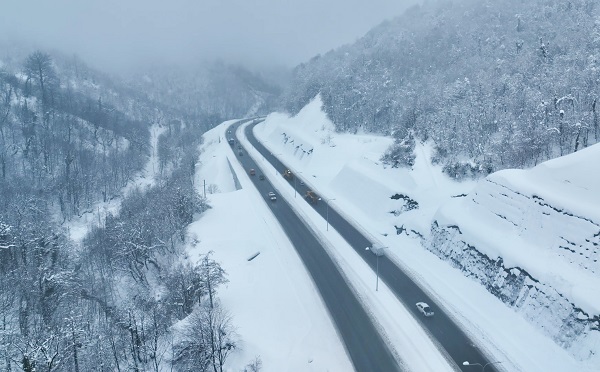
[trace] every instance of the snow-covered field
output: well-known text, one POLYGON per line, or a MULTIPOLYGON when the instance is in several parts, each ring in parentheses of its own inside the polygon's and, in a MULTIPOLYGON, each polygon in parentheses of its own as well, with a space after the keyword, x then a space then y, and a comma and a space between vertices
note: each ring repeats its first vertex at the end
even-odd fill
MULTIPOLYGON (((330 201, 330 206, 343 213, 386 247, 386 254, 412 273, 422 284, 493 357, 500 369, 511 371, 598 371, 597 357, 576 358, 481 285, 425 248, 432 237, 432 223, 440 207, 462 202, 468 198, 454 196, 471 193, 482 185, 474 182, 454 183, 429 162, 430 144, 418 144, 416 163, 412 170, 387 168, 378 160, 391 142, 389 138, 367 135, 337 134, 321 109, 318 97, 295 117, 272 113, 254 132, 260 140, 310 186, 330 201), (419 205, 417 209, 407 210, 408 198, 419 205)), ((230 370, 239 370, 256 356, 262 358, 264 371, 328 370, 343 371, 351 369, 349 360, 313 284, 287 239, 250 182, 224 138, 226 122, 206 134, 196 184, 201 185, 205 182, 214 193, 207 195, 212 208, 189 228, 191 258, 211 250, 228 273, 230 282, 220 292, 222 301, 232 314, 243 344, 227 365, 230 370), (227 158, 241 181, 242 190, 235 190, 227 158), (259 256, 250 262, 246 259, 258 252, 259 256)), ((410 370, 421 371, 451 370, 416 322, 382 285, 374 292, 375 275, 331 228, 326 232, 324 221, 294 193, 277 171, 249 149, 281 196, 289 199, 319 232, 355 290, 369 309, 397 354, 410 370)), ((591 305, 595 304, 594 291, 590 286, 591 292, 578 292, 591 305)), ((569 206, 571 202, 561 191, 551 193, 569 206)), ((596 354, 600 354, 600 345, 589 344, 596 354)), ((488 219, 479 219, 476 226, 483 227, 488 219)), ((587 205, 600 206, 592 197, 587 205)), ((600 182, 588 185, 593 192, 600 182)))

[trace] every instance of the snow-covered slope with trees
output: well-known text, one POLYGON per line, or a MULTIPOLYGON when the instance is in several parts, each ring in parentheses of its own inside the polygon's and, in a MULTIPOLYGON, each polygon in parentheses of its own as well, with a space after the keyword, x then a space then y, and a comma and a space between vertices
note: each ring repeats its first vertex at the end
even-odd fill
POLYGON ((488 290, 540 328, 545 333, 580 359, 590 358, 598 349, 600 342, 600 217, 599 169, 600 146, 596 145, 579 152, 543 163, 530 170, 507 170, 495 173, 483 180, 467 196, 450 201, 439 210, 432 225, 432 239, 427 245, 428 249, 462 270, 468 276, 482 283, 488 290))
POLYGON ((513 0, 495 1, 464 0, 460 1, 427 1, 394 20, 381 24, 355 43, 313 58, 295 69, 293 81, 285 94, 284 107, 294 115, 320 92, 324 103, 324 108, 337 130, 350 133, 364 131, 393 135, 399 143, 414 135, 420 140, 434 139, 437 161, 446 166, 447 173, 461 177, 474 173, 488 174, 496 170, 532 166, 548 159, 570 153, 600 141, 600 129, 597 106, 600 47, 600 7, 597 1, 581 0, 513 0))
MULTIPOLYGON (((0 369, 32 371, 161 370, 163 363, 182 366, 195 361, 194 355, 184 354, 186 344, 198 341, 184 334, 174 344, 172 326, 194 312, 192 319, 221 312, 217 306, 200 306, 201 298, 216 298, 216 289, 225 280, 217 263, 207 256, 201 262, 184 263, 179 245, 184 238, 184 228, 208 207, 195 192, 191 180, 198 155, 196 151, 208 122, 187 121, 165 105, 156 105, 141 94, 88 68, 79 61, 36 51, 21 58, 3 49, 0 73, 0 303, 0 317, 3 321, 0 333, 0 369), (199 280, 210 279, 210 289, 199 280)), ((192 326, 206 326, 205 322, 195 321, 192 326)))

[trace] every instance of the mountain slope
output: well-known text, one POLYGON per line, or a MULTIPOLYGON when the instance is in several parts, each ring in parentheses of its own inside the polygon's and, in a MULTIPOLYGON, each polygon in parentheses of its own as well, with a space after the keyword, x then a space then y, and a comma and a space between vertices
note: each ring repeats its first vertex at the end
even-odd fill
POLYGON ((600 129, 596 104, 597 100, 600 47, 597 19, 600 9, 596 2, 583 0, 529 1, 511 0, 500 2, 466 0, 427 2, 422 6, 413 8, 400 17, 377 27, 355 43, 316 57, 295 69, 293 82, 284 95, 284 107, 294 115, 317 94, 321 94, 326 112, 338 131, 351 132, 365 131, 393 135, 398 143, 410 139, 412 134, 421 140, 434 139, 436 151, 434 160, 446 166, 446 172, 455 177, 489 173, 496 170, 532 166, 544 160, 576 151, 600 140, 600 129))
POLYGON ((6 50, 0 72, 0 311, 3 325, 0 331, 0 369, 33 371, 42 368, 49 371, 134 370, 194 370, 199 364, 222 369, 229 351, 235 349, 237 341, 228 316, 218 300, 217 289, 226 282, 225 273, 209 254, 201 256, 199 262, 186 261, 181 249, 187 225, 209 207, 195 191, 193 180, 203 134, 210 123, 205 116, 189 116, 168 105, 154 102, 141 93, 88 67, 76 59, 37 50, 20 58, 6 50), (184 319, 188 329, 172 327, 184 319))
MULTIPOLYGON (((45 52, 35 51, 28 55, 20 65, 14 62, 5 63, 0 75, 0 162, 2 166, 0 189, 7 198, 3 201, 26 199, 30 193, 43 198, 41 205, 59 209, 60 219, 68 219, 74 214, 79 214, 98 199, 109 199, 125 185, 132 174, 142 168, 149 149, 149 125, 153 118, 145 107, 146 102, 140 102, 130 95, 121 91, 104 76, 90 71, 83 72, 84 65, 73 60, 68 63, 45 52)), ((10 206, 3 203, 0 213, 12 214, 10 206)))

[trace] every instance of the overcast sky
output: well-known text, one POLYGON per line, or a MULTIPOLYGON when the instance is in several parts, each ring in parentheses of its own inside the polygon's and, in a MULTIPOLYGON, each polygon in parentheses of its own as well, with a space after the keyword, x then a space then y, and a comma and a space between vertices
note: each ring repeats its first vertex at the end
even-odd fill
POLYGON ((315 55, 354 41, 382 21, 402 14, 404 10, 419 0, 0 0, 0 38, 32 40, 45 47, 56 48, 79 56, 96 67, 113 70, 131 68, 141 61, 149 59, 156 63, 189 63, 199 59, 220 59, 233 62, 246 62, 250 65, 280 65, 293 66, 315 55))

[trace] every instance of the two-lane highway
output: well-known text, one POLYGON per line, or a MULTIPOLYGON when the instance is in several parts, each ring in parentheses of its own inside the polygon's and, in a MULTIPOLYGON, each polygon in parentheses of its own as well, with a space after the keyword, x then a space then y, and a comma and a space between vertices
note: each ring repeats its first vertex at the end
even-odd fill
MULTIPOLYGON (((385 255, 379 257, 379 277, 420 321, 423 326, 455 363, 457 368, 467 371, 473 371, 473 366, 463 366, 463 362, 478 363, 485 365, 490 361, 476 345, 444 311, 437 305, 435 300, 425 293, 413 279, 385 255), (418 311, 415 305, 419 301, 427 302, 434 310, 435 316, 425 319, 418 311)), ((322 217, 327 219, 330 226, 338 232, 369 265, 372 269, 376 271, 377 257, 365 248, 370 247, 374 244, 356 228, 326 203, 317 203, 312 206, 322 217)), ((246 126, 245 134, 249 141, 274 167, 282 172, 289 168, 266 149, 255 137, 252 130, 257 123, 246 126)), ((297 192, 302 196, 308 188, 299 182, 290 181, 290 185, 297 188, 297 192)), ((497 371, 492 364, 485 368, 488 372, 497 371)))
POLYGON ((238 142, 235 136, 235 130, 241 123, 237 122, 230 127, 231 132, 230 136, 236 140, 233 150, 237 158, 248 173, 250 169, 256 169, 256 174, 250 177, 256 187, 281 225, 299 255, 311 277, 333 321, 354 366, 357 371, 400 371, 401 367, 375 327, 368 315, 321 244, 284 199, 278 197, 276 201, 270 200, 267 194, 274 189, 266 177, 263 181, 259 176, 264 173, 242 147, 238 152, 238 142))

